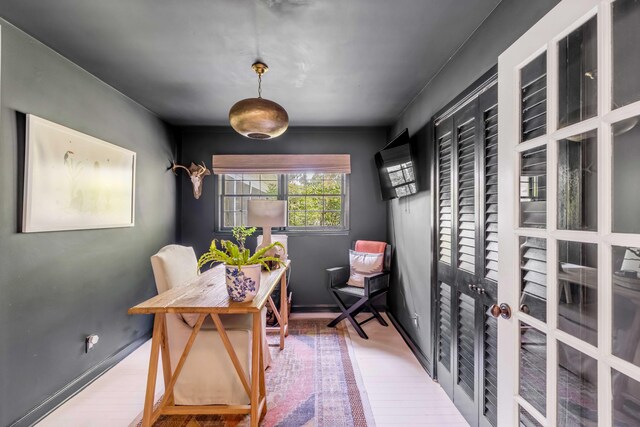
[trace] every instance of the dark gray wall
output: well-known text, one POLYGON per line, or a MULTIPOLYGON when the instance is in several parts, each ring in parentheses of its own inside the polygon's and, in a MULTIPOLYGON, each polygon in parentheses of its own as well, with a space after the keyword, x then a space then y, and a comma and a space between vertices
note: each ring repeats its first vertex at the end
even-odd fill
MULTIPOLYGON (((250 140, 239 135, 230 128, 204 127, 189 127, 181 129, 180 159, 183 164, 202 161, 211 166, 212 154, 341 154, 346 153, 351 155, 350 195, 350 232, 339 235, 306 234, 289 236, 289 255, 292 261, 291 287, 294 307, 300 309, 320 309, 336 306, 326 287, 326 268, 348 264, 348 253, 352 240, 362 239, 373 240, 387 240, 386 204, 380 200, 378 179, 373 158, 374 154, 386 144, 386 128, 291 128, 279 138, 269 141, 250 140)), ((198 255, 207 249, 212 238, 230 237, 214 234, 214 214, 217 204, 214 194, 214 179, 210 177, 205 178, 202 197, 198 200, 194 200, 189 179, 181 173, 181 209, 180 214, 181 242, 186 245, 193 245, 198 255)), ((249 247, 255 247, 255 239, 248 241, 249 247)))
MULTIPOLYGON (((100 365, 103 361, 150 332, 151 324, 147 316, 127 316, 127 308, 155 294, 155 288, 149 258, 160 247, 174 240, 176 227, 176 179, 166 169, 176 150, 170 129, 151 113, 34 39, 1 20, 2 32, 0 178, 0 425, 7 425, 15 421, 78 377, 100 365), (23 178, 24 134, 19 123, 23 118, 17 112, 34 114, 137 152, 136 201, 136 225, 132 228, 23 234, 18 232, 23 178), (84 354, 84 337, 92 333, 100 334, 100 342, 90 354, 84 354)), ((71 387, 78 387, 91 378, 86 377, 71 387)))
MULTIPOLYGON (((418 143, 428 145, 421 151, 422 161, 433 151, 432 140, 428 136, 429 121, 435 113, 496 64, 500 54, 557 4, 559 0, 503 0, 458 52, 416 97, 407 107, 394 125, 390 134, 395 134, 407 127, 418 143)), ((397 246, 397 273, 394 277, 388 301, 390 310, 425 355, 431 360, 433 350, 431 335, 431 260, 432 254, 431 219, 432 215, 431 198, 432 194, 430 189, 413 196, 388 203, 389 231, 392 241, 397 246), (412 321, 411 317, 416 312, 419 317, 418 328, 412 321)), ((432 163, 427 157, 428 169, 421 171, 430 176, 432 163)))

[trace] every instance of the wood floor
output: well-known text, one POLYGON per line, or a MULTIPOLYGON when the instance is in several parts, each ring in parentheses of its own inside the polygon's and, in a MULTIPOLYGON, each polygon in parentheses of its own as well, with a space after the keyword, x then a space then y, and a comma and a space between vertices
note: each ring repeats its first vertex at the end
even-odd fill
MULTIPOLYGON (((393 326, 384 327, 373 321, 366 324, 365 329, 370 338, 362 340, 352 328, 348 327, 352 356, 358 368, 376 426, 452 426, 459 427, 468 425, 438 384, 427 375, 393 326)), ((150 347, 149 341, 109 371, 40 422, 38 427, 67 427, 71 426, 94 427, 127 427, 142 409, 150 347)), ((333 314, 313 314, 297 315, 292 317, 330 318, 333 314)), ((160 394, 163 388, 162 375, 159 372, 157 389, 160 394)))

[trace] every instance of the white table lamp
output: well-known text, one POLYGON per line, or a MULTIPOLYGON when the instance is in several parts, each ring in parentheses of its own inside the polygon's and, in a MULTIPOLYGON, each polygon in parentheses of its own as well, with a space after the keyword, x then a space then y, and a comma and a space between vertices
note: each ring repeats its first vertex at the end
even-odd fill
POLYGON ((256 251, 271 244, 271 227, 283 227, 287 225, 287 202, 282 200, 248 200, 248 220, 247 225, 250 226, 262 227, 263 233, 262 244, 257 247, 256 251))

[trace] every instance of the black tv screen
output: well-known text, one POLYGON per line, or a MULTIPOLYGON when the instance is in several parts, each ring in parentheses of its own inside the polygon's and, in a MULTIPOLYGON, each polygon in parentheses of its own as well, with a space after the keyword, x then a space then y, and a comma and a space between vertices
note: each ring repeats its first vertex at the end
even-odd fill
POLYGON ((412 153, 408 129, 404 129, 404 131, 397 136, 375 155, 375 160, 378 171, 381 189, 381 195, 383 200, 389 200, 414 194, 418 192, 418 187, 416 177, 415 163, 412 153))

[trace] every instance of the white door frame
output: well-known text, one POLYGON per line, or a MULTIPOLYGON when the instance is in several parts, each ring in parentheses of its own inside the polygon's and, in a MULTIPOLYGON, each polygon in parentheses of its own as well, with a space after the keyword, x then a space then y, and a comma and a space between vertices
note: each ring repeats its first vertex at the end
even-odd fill
POLYGON ((522 406, 544 426, 556 426, 557 404, 556 375, 558 363, 557 342, 565 343, 598 361, 598 426, 610 427, 612 410, 611 367, 640 382, 640 367, 612 355, 612 265, 611 245, 640 247, 640 235, 612 233, 611 222, 612 144, 611 123, 640 114, 640 101, 611 111, 611 0, 565 0, 560 3, 520 38, 499 57, 498 79, 499 125, 499 166, 500 186, 499 209, 499 233, 500 250, 498 300, 511 306, 513 314, 510 320, 500 319, 498 323, 498 403, 498 426, 518 426, 518 405, 522 406), (556 230, 557 210, 557 140, 597 128, 598 139, 598 231, 594 232, 556 230), (557 239, 598 244, 598 345, 596 347, 557 329, 557 244, 557 239), (598 116, 557 130, 558 102, 558 67, 557 42, 596 14, 598 30, 598 116), (547 339, 547 382, 546 419, 518 395, 518 374, 521 320, 545 334, 547 339), (547 229, 527 229, 519 227, 519 185, 520 153, 529 149, 547 145, 547 229), (543 322, 518 310, 520 294, 520 261, 519 236, 540 237, 547 240, 547 323, 543 322), (520 69, 543 52, 547 52, 547 134, 520 144, 520 69))

